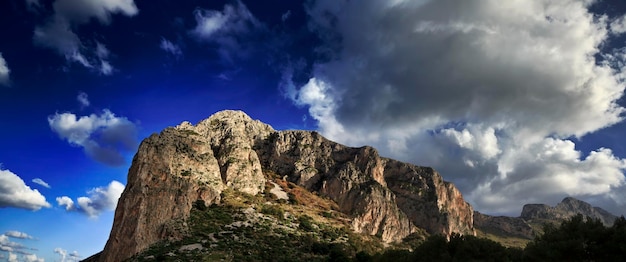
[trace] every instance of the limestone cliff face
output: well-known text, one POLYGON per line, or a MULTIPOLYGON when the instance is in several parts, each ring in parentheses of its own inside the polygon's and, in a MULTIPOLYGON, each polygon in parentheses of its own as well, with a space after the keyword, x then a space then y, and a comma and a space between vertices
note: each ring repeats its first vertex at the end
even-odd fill
POLYGON ((326 139, 316 132, 298 131, 274 131, 270 126, 251 119, 241 111, 221 111, 194 126, 186 122, 153 135, 142 142, 129 171, 127 186, 118 203, 110 237, 100 257, 100 261, 121 261, 163 239, 179 239, 186 233, 185 221, 194 202, 200 198, 208 204, 220 202, 220 193, 227 187, 254 195, 263 191, 265 183, 265 172, 273 172, 287 180, 335 201, 343 212, 352 218, 352 227, 357 232, 379 236, 386 242, 398 241, 421 228, 431 233, 450 234, 454 232, 474 235, 472 207, 464 201, 459 191, 452 184, 445 182, 437 172, 430 168, 420 167, 380 157, 375 149, 369 147, 353 148, 344 146, 326 139))

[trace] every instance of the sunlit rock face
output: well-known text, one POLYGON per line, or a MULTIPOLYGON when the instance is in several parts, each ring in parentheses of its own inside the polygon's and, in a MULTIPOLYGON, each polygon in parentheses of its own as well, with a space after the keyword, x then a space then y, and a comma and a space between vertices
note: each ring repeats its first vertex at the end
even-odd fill
POLYGON ((251 118, 241 111, 221 111, 194 126, 187 122, 153 135, 142 142, 130 168, 126 188, 119 200, 110 237, 103 251, 99 257, 99 261, 121 261, 147 248, 160 240, 174 240, 182 238, 187 231, 185 222, 192 206, 199 198, 207 204, 220 203, 220 193, 226 188, 251 194, 261 193, 265 187, 265 174, 270 172, 320 195, 336 201, 341 211, 352 218, 352 227, 356 232, 380 236, 384 242, 399 241, 421 228, 430 233, 449 235, 453 233, 474 234, 473 221, 473 209, 451 183, 445 182, 439 174, 431 168, 417 166, 381 157, 373 147, 350 148, 328 140, 315 132, 303 131, 276 131, 270 126, 251 118))

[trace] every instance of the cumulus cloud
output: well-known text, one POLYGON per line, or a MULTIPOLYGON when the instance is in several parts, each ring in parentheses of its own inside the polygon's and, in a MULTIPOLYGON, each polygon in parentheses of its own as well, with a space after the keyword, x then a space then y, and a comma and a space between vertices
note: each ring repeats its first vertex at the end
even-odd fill
POLYGON ((162 38, 160 43, 159 47, 166 52, 169 53, 175 57, 178 58, 182 57, 183 54, 182 51, 179 46, 175 44, 164 38, 162 38))
POLYGON ((41 258, 39 257, 35 254, 28 254, 23 256, 24 261, 29 262, 43 262, 45 261, 44 258, 41 258))
POLYGON ((98 217, 103 211, 115 210, 118 200, 122 193, 125 187, 124 185, 117 181, 113 181, 107 186, 94 188, 86 193, 88 196, 77 197, 76 206, 74 205, 74 201, 70 198, 66 196, 58 197, 56 199, 59 206, 64 206, 67 211, 78 211, 92 218, 98 217))
POLYGON ((31 181, 36 184, 40 185, 47 188, 51 188, 49 184, 43 180, 39 178, 34 178, 36 179, 32 179, 31 181))
POLYGON ((35 239, 35 238, 23 232, 12 230, 13 231, 8 231, 3 234, 9 237, 17 238, 22 239, 35 239))
MULTIPOLYGON (((307 83, 293 84, 288 73, 282 84, 286 94, 295 104, 309 107, 309 114, 318 121, 320 131, 331 138, 350 145, 370 144, 379 148, 383 154, 418 164, 433 166, 455 183, 479 211, 517 215, 523 204, 530 202, 553 203, 568 195, 584 198, 602 197, 607 204, 620 202, 617 192, 624 191, 624 161, 607 148, 600 148, 586 155, 575 148, 577 142, 584 136, 623 120, 624 108, 617 103, 624 93, 623 51, 601 49, 612 33, 620 33, 620 19, 612 21, 605 16, 595 15, 589 11, 591 1, 559 0, 494 2, 490 1, 331 1, 322 0, 307 5, 311 28, 325 43, 317 49, 325 59, 314 63, 311 79, 307 83)), ((626 203, 621 203, 620 210, 611 210, 623 214, 626 209, 626 203)))
POLYGON ((72 145, 82 147, 87 155, 100 162, 108 165, 117 166, 122 165, 124 162, 121 152, 134 150, 137 144, 136 138, 137 132, 135 124, 131 122, 125 117, 118 117, 109 110, 105 108, 100 115, 92 114, 88 116, 78 116, 72 113, 56 113, 48 118, 49 125, 54 132, 58 134, 61 139, 65 139, 72 145))
POLYGON ((246 57, 256 48, 250 39, 254 38, 258 33, 263 31, 264 26, 254 16, 241 1, 237 1, 234 5, 226 4, 223 11, 198 9, 194 12, 196 22, 196 26, 190 33, 199 40, 216 45, 219 54, 226 63, 233 63, 235 58, 246 57))
POLYGON ((133 16, 137 14, 138 10, 133 0, 88 1, 76 0, 56 0, 53 4, 54 13, 44 25, 35 28, 33 39, 34 43, 40 46, 52 49, 66 58, 66 60, 80 64, 85 67, 92 69, 104 75, 109 75, 113 73, 113 68, 107 59, 109 53, 104 45, 96 41, 92 44, 80 40, 80 37, 72 30, 80 25, 88 23, 93 19, 104 25, 110 24, 111 19, 111 15, 119 13, 128 16, 133 16))
POLYGON ((61 262, 79 262, 81 257, 77 251, 74 251, 70 253, 69 254, 67 250, 60 248, 55 248, 54 251, 54 253, 58 254, 60 256, 61 262))
POLYGON ((102 212, 108 210, 115 210, 118 200, 122 193, 124 189, 124 185, 117 181, 113 181, 106 187, 100 187, 92 189, 88 193, 88 197, 79 197, 77 200, 77 205, 81 208, 79 209, 90 217, 96 217, 102 212))
POLYGON ((56 200, 58 205, 64 207, 67 211, 74 210, 74 202, 70 197, 66 196, 60 196, 62 197, 57 197, 56 200))
POLYGON ((36 189, 32 189, 24 183, 24 181, 18 176, 9 170, 5 170, 0 167, 0 207, 11 207, 27 209, 35 211, 45 207, 49 209, 50 205, 46 200, 44 196, 36 189))
POLYGON ((1 52, 0 55, 0 85, 3 85, 8 86, 10 82, 9 79, 10 70, 9 69, 5 59, 3 57, 1 52))

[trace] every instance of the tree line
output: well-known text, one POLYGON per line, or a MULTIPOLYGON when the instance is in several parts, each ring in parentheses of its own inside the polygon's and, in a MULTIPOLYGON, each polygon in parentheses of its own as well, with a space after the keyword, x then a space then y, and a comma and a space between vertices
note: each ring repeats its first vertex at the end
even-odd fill
POLYGON ((376 261, 481 261, 622 261, 626 255, 626 220, 623 216, 617 219, 611 227, 605 227, 599 219, 584 218, 581 214, 564 221, 559 225, 547 224, 543 227, 544 233, 533 240, 523 249, 519 248, 507 248, 492 240, 470 236, 453 234, 448 241, 445 237, 438 235, 431 236, 412 251, 402 250, 389 250, 381 254, 370 256, 366 254, 357 254, 354 260, 363 262, 376 261))

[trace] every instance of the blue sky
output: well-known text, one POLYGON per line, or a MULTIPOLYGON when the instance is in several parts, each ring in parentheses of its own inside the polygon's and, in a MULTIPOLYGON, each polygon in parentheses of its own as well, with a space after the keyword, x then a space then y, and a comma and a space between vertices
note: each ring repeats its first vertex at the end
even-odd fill
POLYGON ((475 209, 488 214, 519 215, 523 203, 556 203, 566 196, 573 196, 618 214, 626 214, 626 157, 624 113, 626 5, 619 1, 539 0, 527 1, 448 0, 344 1, 269 1, 9 0, 0 2, 0 241, 0 261, 73 261, 101 251, 108 237, 116 201, 124 187, 130 162, 140 141, 151 134, 184 121, 197 122, 222 109, 239 109, 277 129, 313 129, 336 141, 352 146, 373 145, 385 156, 433 167, 458 187, 475 209))

